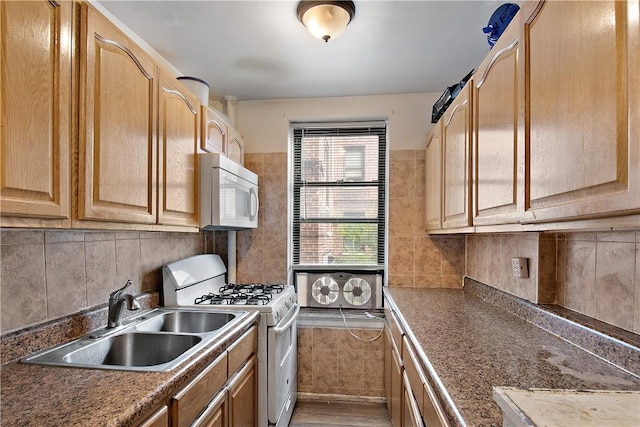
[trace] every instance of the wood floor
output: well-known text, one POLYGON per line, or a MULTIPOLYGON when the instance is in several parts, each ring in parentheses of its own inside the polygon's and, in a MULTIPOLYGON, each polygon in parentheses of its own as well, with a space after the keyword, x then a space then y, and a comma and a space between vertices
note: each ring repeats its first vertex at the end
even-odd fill
POLYGON ((391 427, 387 409, 385 404, 345 402, 307 401, 297 401, 289 427, 307 427, 336 426, 351 427, 355 426, 380 427, 391 427))

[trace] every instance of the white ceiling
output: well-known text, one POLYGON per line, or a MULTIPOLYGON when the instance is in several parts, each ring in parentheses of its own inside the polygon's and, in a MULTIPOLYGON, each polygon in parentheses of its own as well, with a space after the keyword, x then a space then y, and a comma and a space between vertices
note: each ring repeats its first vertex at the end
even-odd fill
POLYGON ((312 37, 296 17, 297 1, 127 1, 103 0, 99 2, 184 74, 201 78, 210 83, 213 97, 236 96, 240 100, 254 100, 438 92, 457 81, 480 63, 490 49, 481 28, 486 26, 492 13, 503 1, 484 0, 470 1, 355 1, 356 11, 354 19, 340 37, 326 43, 312 37))

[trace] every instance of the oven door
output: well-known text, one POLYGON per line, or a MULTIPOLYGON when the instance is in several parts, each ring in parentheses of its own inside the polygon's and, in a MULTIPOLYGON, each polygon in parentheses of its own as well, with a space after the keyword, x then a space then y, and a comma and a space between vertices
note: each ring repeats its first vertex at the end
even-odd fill
POLYGON ((276 326, 268 328, 268 416, 270 425, 285 426, 289 423, 296 401, 297 347, 297 319, 300 309, 300 305, 296 304, 289 310, 288 314, 276 326))

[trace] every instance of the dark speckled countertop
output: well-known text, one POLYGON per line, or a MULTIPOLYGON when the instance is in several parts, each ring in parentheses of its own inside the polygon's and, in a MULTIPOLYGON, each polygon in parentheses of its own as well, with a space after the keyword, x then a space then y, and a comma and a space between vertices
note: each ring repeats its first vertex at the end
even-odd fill
POLYGON ((258 312, 248 312, 236 326, 211 343, 204 349, 171 371, 165 372, 148 372, 83 369, 35 365, 13 362, 1 366, 0 425, 5 426, 36 426, 40 427, 55 426, 125 426, 136 425, 149 415, 205 367, 210 363, 257 320, 258 312))
POLYGON ((385 288, 385 294, 410 339, 417 348, 424 369, 453 425, 486 426, 502 426, 502 412, 491 396, 495 385, 524 388, 578 389, 589 390, 640 390, 639 378, 516 316, 508 311, 465 290, 442 289, 385 288))

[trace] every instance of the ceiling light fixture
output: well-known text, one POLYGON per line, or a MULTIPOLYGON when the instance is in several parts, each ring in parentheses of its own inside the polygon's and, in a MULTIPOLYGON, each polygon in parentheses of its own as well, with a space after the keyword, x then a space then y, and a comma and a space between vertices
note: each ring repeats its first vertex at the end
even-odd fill
POLYGON ((352 20, 355 14, 355 5, 353 1, 302 1, 298 4, 297 11, 298 18, 308 29, 312 35, 327 42, 331 39, 338 37, 352 20))

